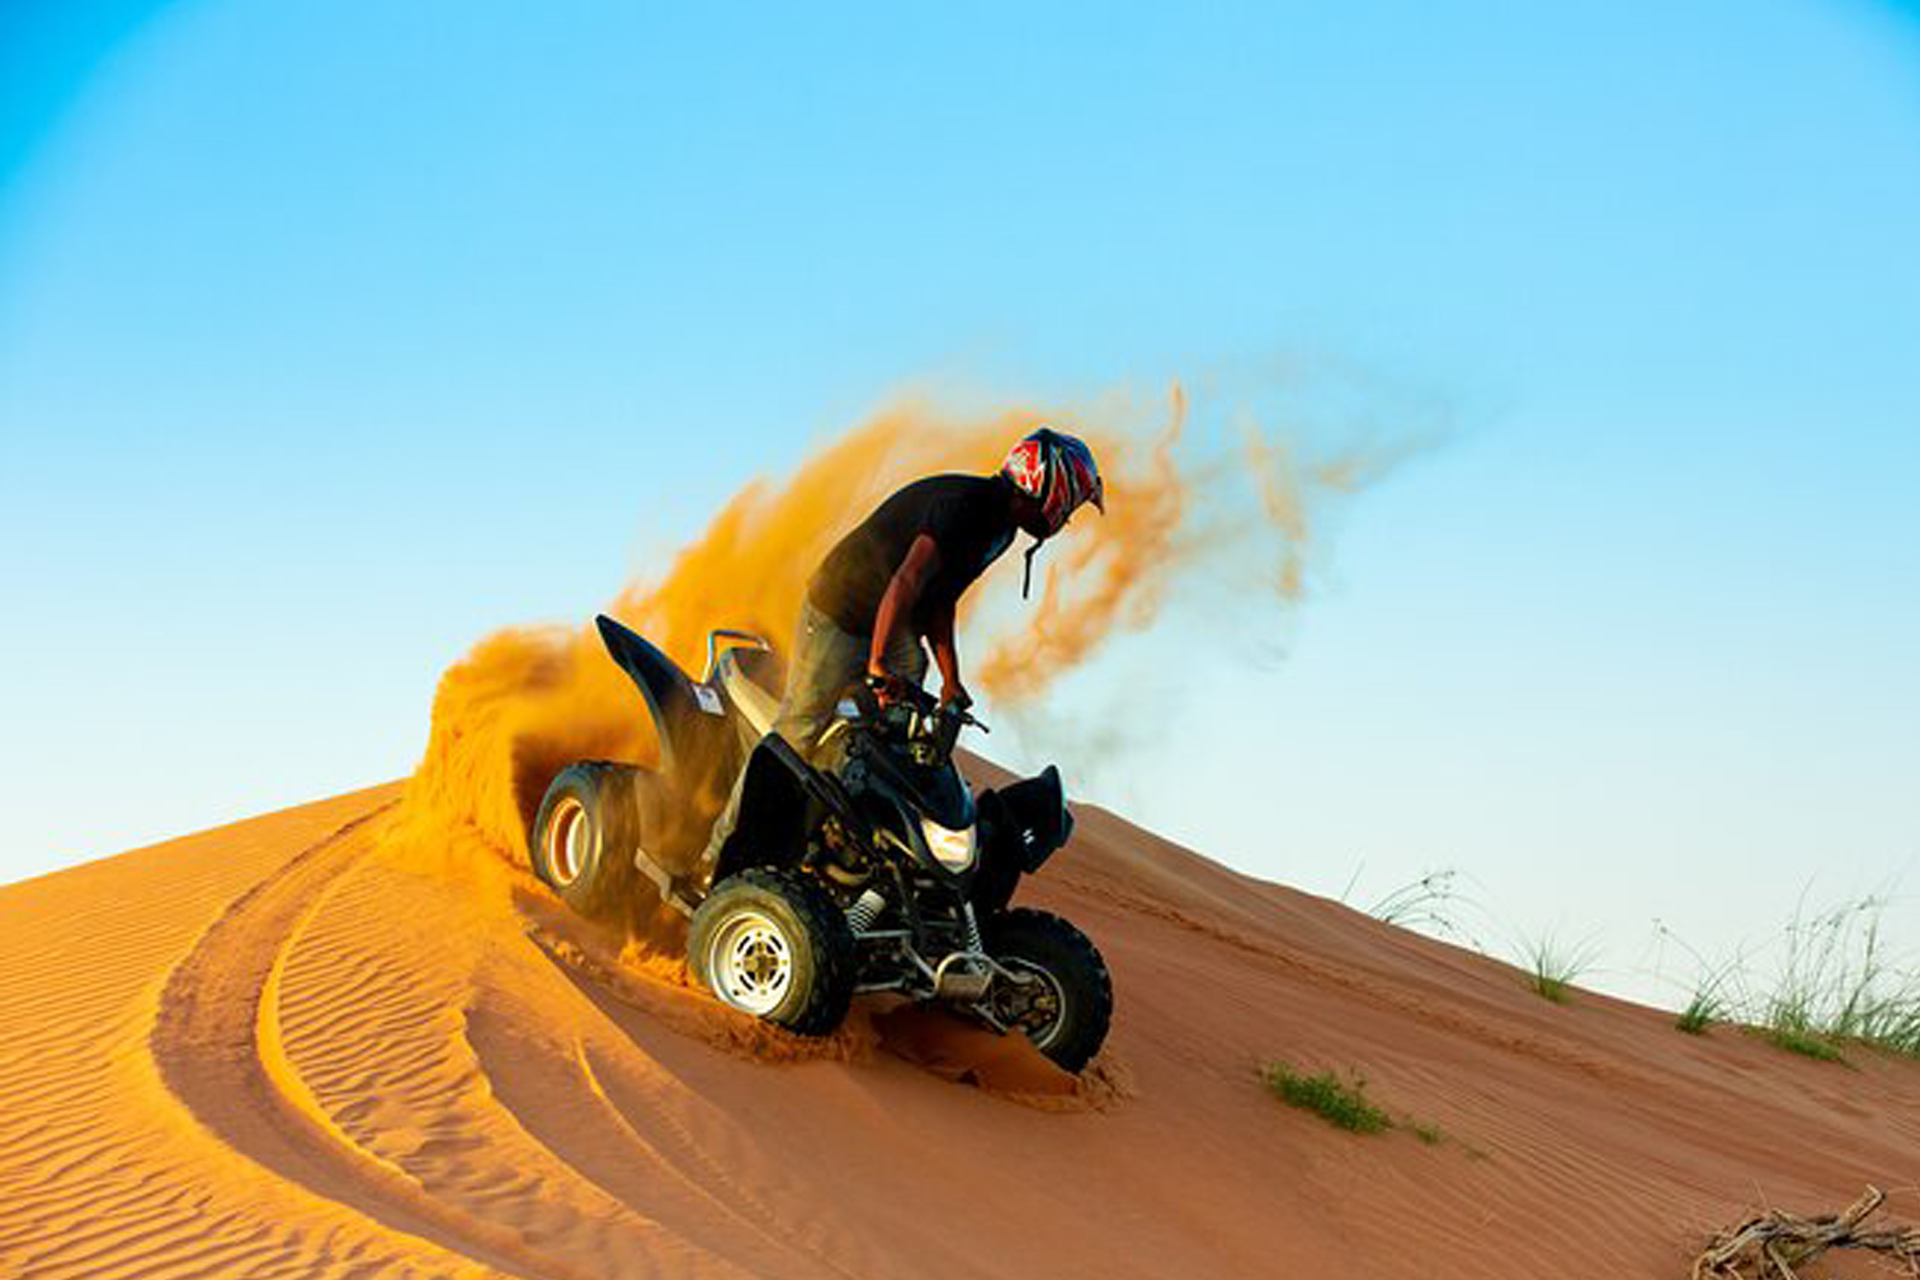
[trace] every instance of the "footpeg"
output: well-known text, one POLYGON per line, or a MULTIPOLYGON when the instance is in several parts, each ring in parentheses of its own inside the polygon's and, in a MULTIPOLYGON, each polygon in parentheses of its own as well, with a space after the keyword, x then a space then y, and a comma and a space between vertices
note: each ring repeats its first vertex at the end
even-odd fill
POLYGON ((662 900, 681 914, 690 918, 696 907, 682 894, 680 882, 651 858, 643 848, 635 848, 634 865, 657 889, 662 900))
POLYGON ((943 959, 934 970, 935 994, 937 998, 966 1002, 978 1001, 985 995, 994 977, 994 967, 991 961, 982 953, 954 952, 943 959))

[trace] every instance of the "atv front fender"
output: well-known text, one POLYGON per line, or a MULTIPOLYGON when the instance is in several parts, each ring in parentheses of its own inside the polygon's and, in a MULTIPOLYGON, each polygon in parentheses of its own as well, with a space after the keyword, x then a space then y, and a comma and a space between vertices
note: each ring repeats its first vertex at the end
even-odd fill
POLYGON ((737 824, 720 851, 716 863, 695 888, 699 893, 750 866, 782 866, 799 859, 805 834, 823 811, 836 815, 854 837, 864 839, 868 828, 837 779, 810 766, 784 737, 770 731, 755 747, 746 761, 737 824))
POLYGON ((1066 804, 1058 769, 1050 764, 1042 773, 1000 789, 982 792, 976 800, 980 817, 981 861, 969 895, 977 911, 984 915, 1003 910, 1010 901, 1022 874, 1034 874, 1071 836, 1075 820, 1066 804))
POLYGON ((1010 846, 1021 869, 1028 874, 1035 873, 1051 854, 1069 842, 1075 821, 1065 802, 1064 791, 1057 766, 1049 765, 1040 774, 997 790, 982 793, 978 801, 983 822, 993 827, 989 838, 1010 846))

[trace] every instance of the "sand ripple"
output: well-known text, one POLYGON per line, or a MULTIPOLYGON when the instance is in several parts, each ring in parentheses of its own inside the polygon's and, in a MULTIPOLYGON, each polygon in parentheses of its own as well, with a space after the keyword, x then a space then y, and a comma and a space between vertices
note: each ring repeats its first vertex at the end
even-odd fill
POLYGON ((1897 1188, 1891 1212, 1920 1218, 1920 1065, 1863 1056, 1856 1070, 1795 1059, 1734 1033, 1684 1038, 1658 1013, 1594 996, 1562 1009, 1530 996, 1504 967, 1219 867, 1093 810, 1037 900, 1077 919, 1110 956, 1120 1005, 1111 1051, 1077 1087, 955 1024, 866 1003, 835 1038, 798 1041, 715 1007, 669 958, 643 956, 567 917, 535 884, 471 851, 409 848, 387 823, 393 787, 312 805, 0 890, 0 1271, 6 1277, 833 1277, 1678 1274, 1697 1237, 1756 1199, 1812 1210, 1845 1201, 1868 1179, 1897 1188), (1447 1134, 1433 1147, 1402 1131, 1360 1140, 1278 1105, 1257 1086, 1254 1064, 1273 1056, 1362 1071, 1380 1101, 1447 1134))

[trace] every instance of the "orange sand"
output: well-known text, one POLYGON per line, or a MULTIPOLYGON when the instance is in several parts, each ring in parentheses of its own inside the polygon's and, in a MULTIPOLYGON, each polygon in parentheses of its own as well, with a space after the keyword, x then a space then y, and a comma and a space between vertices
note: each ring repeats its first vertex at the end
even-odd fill
POLYGON ((1894 1189, 1891 1214, 1920 1219, 1920 1064, 1855 1052, 1853 1068, 1798 1059, 1729 1029, 1688 1038, 1662 1013, 1589 994, 1562 1008, 1529 994, 1511 969, 1291 890, 1251 880, 1092 809, 1031 899, 1075 918, 1111 961, 1119 1006, 1109 1050, 1077 1087, 1026 1054, 912 1012, 865 1005, 836 1038, 799 1042, 724 1011, 687 987, 672 961, 620 954, 620 941, 579 927, 524 873, 449 853, 435 866, 388 830, 398 786, 306 805, 0 890, 0 1274, 9 1277, 642 1277, 1681 1276, 1703 1234, 1759 1200, 1806 1212, 1840 1206, 1871 1180, 1894 1189), (1447 1134, 1433 1147, 1406 1131, 1357 1138, 1275 1102, 1254 1078, 1257 1061, 1360 1070, 1378 1100, 1447 1134))

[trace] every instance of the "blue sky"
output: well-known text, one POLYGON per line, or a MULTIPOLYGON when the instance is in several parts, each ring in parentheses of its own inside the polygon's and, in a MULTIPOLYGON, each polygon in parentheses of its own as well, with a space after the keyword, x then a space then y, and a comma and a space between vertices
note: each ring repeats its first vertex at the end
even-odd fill
POLYGON ((15 0, 0 16, 0 654, 7 879, 406 772, 419 752, 436 675, 482 633, 518 621, 581 618, 684 539, 746 478, 783 469, 906 384, 1062 401, 1278 357, 1336 361, 1446 406, 1454 433, 1352 504, 1280 662, 1254 662, 1178 609, 1063 688, 1044 734, 1004 749, 1073 764, 1073 726, 1114 715, 1116 689, 1151 687, 1154 722, 1079 771, 1090 794, 1255 874, 1336 893, 1362 863, 1361 898, 1442 864, 1466 868, 1514 925, 1600 935, 1623 984, 1656 914, 1712 947, 1779 924, 1810 877, 1834 896, 1905 877, 1904 936, 1920 945, 1920 217, 1920 21, 1902 8, 1861 3, 870 8, 185 0, 163 5, 15 0))

